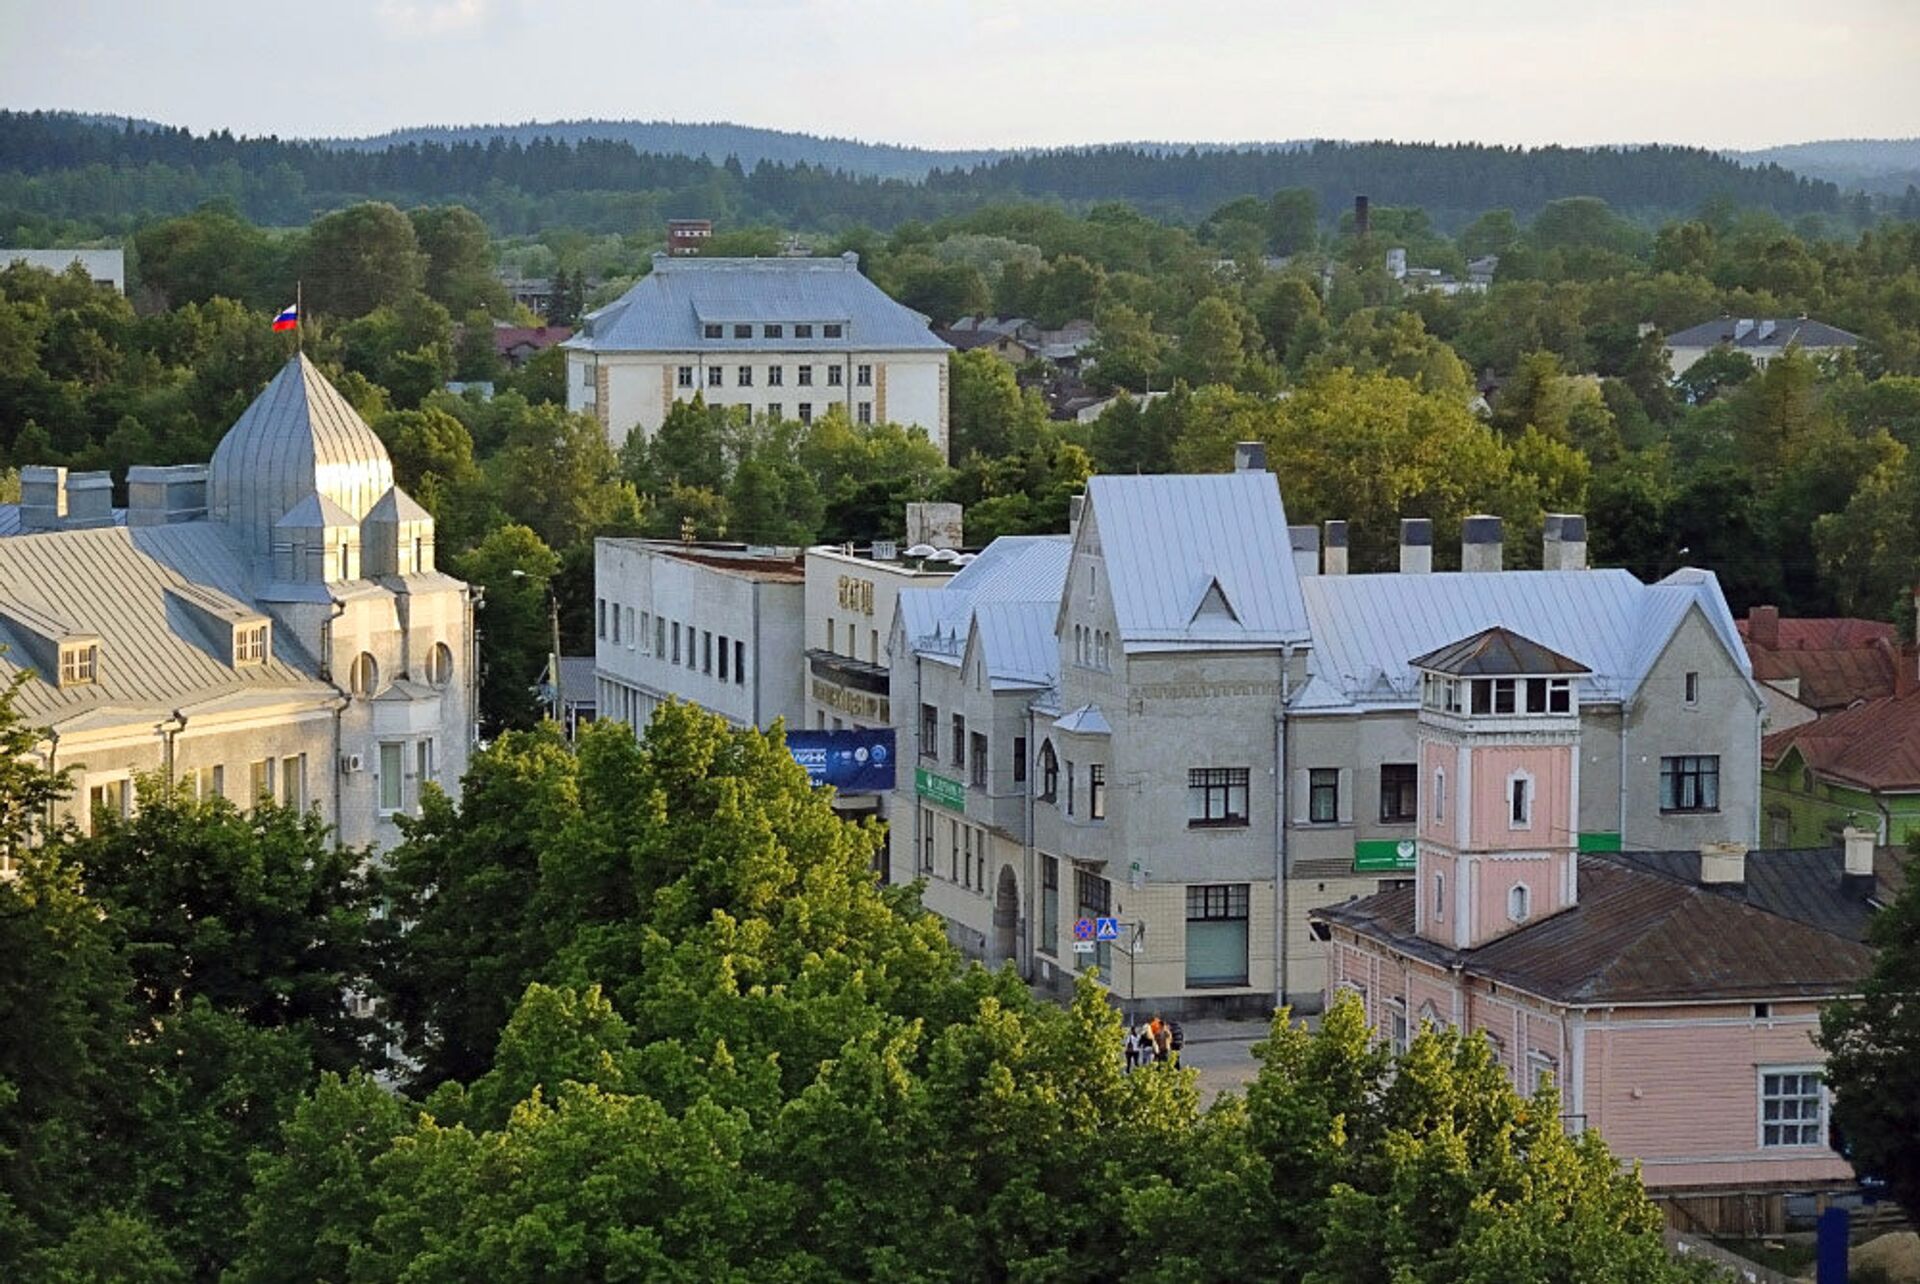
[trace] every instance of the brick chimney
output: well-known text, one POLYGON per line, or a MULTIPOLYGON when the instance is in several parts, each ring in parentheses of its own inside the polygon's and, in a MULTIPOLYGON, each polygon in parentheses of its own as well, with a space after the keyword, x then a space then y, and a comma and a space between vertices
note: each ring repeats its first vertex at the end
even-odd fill
POLYGON ((1747 639, 1753 644, 1767 650, 1777 650, 1779 646, 1779 611, 1776 605, 1751 606, 1748 615, 1747 639))

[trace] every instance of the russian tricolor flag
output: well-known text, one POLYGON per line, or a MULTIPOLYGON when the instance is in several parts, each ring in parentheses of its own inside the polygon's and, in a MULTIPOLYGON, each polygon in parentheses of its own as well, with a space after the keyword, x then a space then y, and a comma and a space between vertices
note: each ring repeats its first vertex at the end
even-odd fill
POLYGON ((272 323, 272 330, 277 333, 297 328, 299 319, 298 304, 287 307, 277 314, 272 323))

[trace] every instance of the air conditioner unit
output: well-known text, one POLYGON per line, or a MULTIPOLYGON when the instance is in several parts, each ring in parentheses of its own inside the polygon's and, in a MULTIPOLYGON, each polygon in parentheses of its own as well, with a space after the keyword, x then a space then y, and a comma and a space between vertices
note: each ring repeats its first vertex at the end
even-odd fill
POLYGON ((364 758, 362 754, 357 753, 341 754, 340 761, 340 769, 343 774, 352 774, 361 772, 364 768, 364 758))

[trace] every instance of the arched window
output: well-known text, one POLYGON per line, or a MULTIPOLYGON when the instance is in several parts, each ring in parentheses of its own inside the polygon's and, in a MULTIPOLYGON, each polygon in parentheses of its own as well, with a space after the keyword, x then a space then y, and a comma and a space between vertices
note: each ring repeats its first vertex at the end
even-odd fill
POLYGON ((1507 899, 1507 911, 1510 919, 1517 923, 1526 921, 1530 916, 1530 890, 1525 884, 1515 884, 1509 891, 1507 899))
POLYGON ((1046 801, 1054 801, 1057 797, 1059 769, 1057 756, 1050 741, 1044 741, 1040 752, 1041 780, 1042 787, 1041 796, 1046 801))
POLYGON ((378 685, 378 664, 370 653, 362 652, 354 659, 350 672, 350 689, 353 695, 364 698, 372 697, 378 685))
POLYGON ((451 681, 453 673, 453 653, 445 643, 436 643, 429 654, 426 669, 427 681, 434 687, 444 687, 451 681))

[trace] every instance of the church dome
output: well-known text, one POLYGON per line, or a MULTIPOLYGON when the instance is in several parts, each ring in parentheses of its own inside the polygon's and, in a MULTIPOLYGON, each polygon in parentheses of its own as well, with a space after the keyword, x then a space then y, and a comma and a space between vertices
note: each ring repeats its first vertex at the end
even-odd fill
POLYGON ((309 496, 318 495, 332 502, 358 523, 393 486, 392 462, 381 440, 303 353, 295 355, 245 411, 218 444, 209 467, 207 490, 209 517, 229 524, 260 556, 271 553, 274 524, 309 496))

